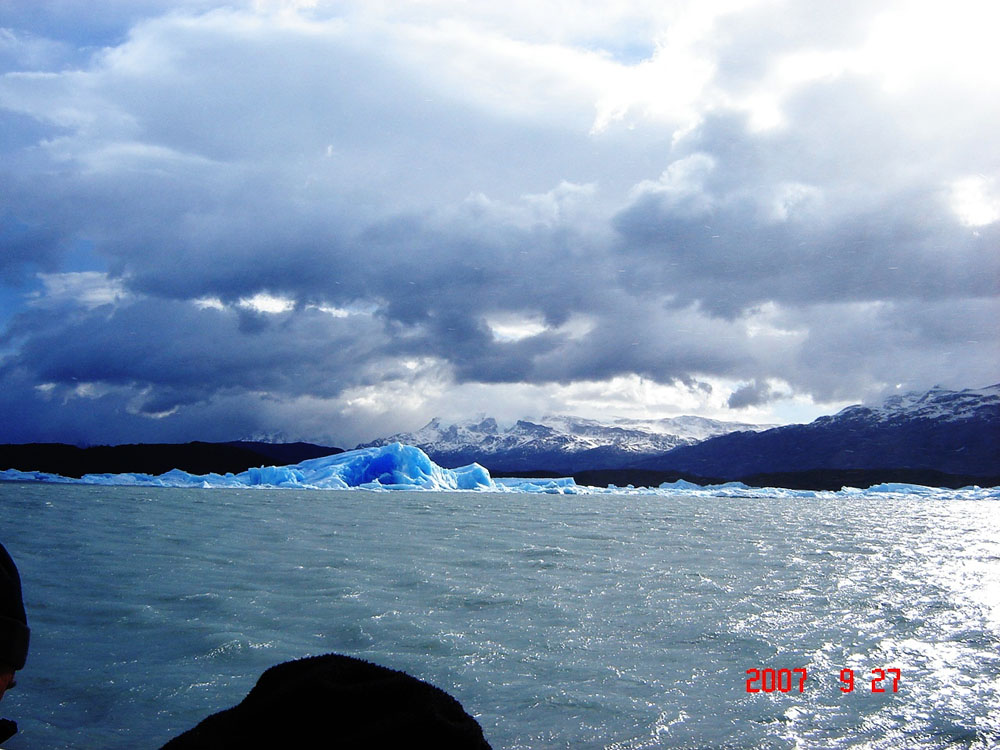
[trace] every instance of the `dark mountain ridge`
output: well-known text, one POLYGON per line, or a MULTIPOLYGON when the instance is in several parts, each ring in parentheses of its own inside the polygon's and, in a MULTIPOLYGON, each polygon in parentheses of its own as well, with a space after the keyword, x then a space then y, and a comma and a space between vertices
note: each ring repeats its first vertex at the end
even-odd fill
POLYGON ((182 444, 131 444, 80 448, 76 446, 56 443, 0 444, 0 469, 14 468, 24 471, 42 471, 77 478, 89 473, 141 473, 158 475, 176 468, 195 474, 242 472, 252 467, 293 464, 309 459, 344 452, 339 448, 303 443, 271 443, 244 441, 213 443, 196 441, 182 444))
POLYGON ((851 406, 834 415, 821 417, 809 424, 784 426, 756 433, 738 432, 712 438, 696 445, 681 446, 662 455, 633 463, 628 468, 665 471, 680 471, 725 479, 743 479, 757 475, 774 475, 816 471, 925 472, 966 477, 995 477, 1000 475, 1000 384, 981 389, 957 391, 935 388, 925 393, 890 397, 881 407, 851 406))

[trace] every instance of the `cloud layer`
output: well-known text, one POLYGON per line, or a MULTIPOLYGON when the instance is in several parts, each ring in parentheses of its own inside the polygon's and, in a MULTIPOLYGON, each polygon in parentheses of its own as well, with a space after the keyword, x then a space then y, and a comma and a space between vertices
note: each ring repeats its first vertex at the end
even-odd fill
POLYGON ((346 3, 148 4, 61 4, 40 15, 15 2, 0 9, 2 156, 0 402, 7 440, 213 440, 272 434, 349 444, 452 410, 523 413, 573 410, 706 414, 766 420, 876 396, 891 387, 980 386, 997 380, 1000 258, 1000 64, 982 3, 892 3, 843 3, 757 2, 587 4, 531 4, 502 15, 441 1, 409 4, 346 3))

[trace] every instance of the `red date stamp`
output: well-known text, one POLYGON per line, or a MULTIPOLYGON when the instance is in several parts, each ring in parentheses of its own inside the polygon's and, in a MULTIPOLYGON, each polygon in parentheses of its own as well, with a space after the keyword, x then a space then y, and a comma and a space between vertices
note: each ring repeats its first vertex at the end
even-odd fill
MULTIPOLYGON (((797 689, 800 694, 804 692, 808 674, 806 668, 784 669, 758 669, 752 668, 746 670, 746 693, 771 693, 776 692, 787 693, 797 689)), ((898 692, 901 675, 901 670, 897 668, 876 668, 871 670, 871 693, 888 693, 891 683, 891 692, 898 692)), ((841 683, 839 688, 842 693, 849 693, 855 690, 855 673, 853 669, 841 669, 839 678, 841 683)))

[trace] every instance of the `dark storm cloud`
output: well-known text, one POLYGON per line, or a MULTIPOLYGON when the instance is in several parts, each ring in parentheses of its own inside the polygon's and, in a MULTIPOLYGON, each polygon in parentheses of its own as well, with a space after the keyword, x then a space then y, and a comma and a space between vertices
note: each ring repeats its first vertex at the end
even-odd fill
POLYGON ((49 227, 27 225, 11 215, 0 218, 0 244, 3 248, 3 252, 0 256, 0 273, 8 283, 21 279, 25 273, 33 272, 38 269, 55 270, 58 256, 62 254, 61 246, 66 239, 49 227))
POLYGON ((192 4, 165 15, 110 6, 76 33, 64 25, 81 7, 68 2, 34 20, 8 10, 12 72, 0 79, 1 114, 19 126, 0 142, 0 177, 9 188, 0 226, 0 269, 12 289, 45 271, 50 286, 30 299, 0 339, 0 377, 4 414, 36 414, 16 435, 114 436, 236 437, 292 424, 322 400, 335 421, 338 398, 365 406, 389 385, 408 382, 563 385, 635 375, 657 382, 732 382, 729 408, 753 407, 792 393, 857 400, 890 383, 982 385, 988 378, 1000 260, 1000 221, 963 221, 951 190, 956 180, 979 176, 989 205, 1000 161, 991 102, 960 109, 965 93, 933 81, 927 84, 950 113, 912 93, 887 94, 881 78, 858 64, 789 83, 776 74, 782 54, 847 52, 864 45, 871 16, 868 5, 774 4, 720 15, 711 35, 658 48, 647 64, 628 67, 588 50, 527 42, 457 24, 429 25, 316 10, 296 15, 192 4), (679 67, 692 49, 712 62, 708 91, 681 103, 656 99, 661 84, 702 69, 679 67), (82 242, 115 294, 73 287, 82 242), (749 100, 773 95, 782 123, 760 128, 749 100), (278 313, 251 302, 260 293, 275 297, 278 313), (64 299, 52 299, 63 273, 64 299))
POLYGON ((369 316, 335 317, 316 309, 280 314, 257 313, 243 310, 201 309, 190 303, 146 298, 113 306, 107 305, 67 317, 61 310, 22 314, 9 328, 4 341, 24 340, 15 367, 29 369, 40 381, 63 384, 102 383, 113 386, 161 386, 182 393, 210 392, 218 389, 273 390, 289 395, 308 393, 328 397, 365 376, 357 364, 376 358, 383 347, 379 324, 369 316))
MULTIPOLYGON (((193 408, 181 408, 167 416, 142 408, 143 394, 127 388, 106 388, 97 393, 70 393, 63 389, 51 392, 38 391, 36 380, 28 372, 6 373, 0 393, 0 409, 5 417, 4 442, 49 442, 54 440, 82 445, 112 444, 134 442, 184 442, 192 440, 222 441, 275 431, 272 415, 266 411, 267 401, 261 396, 247 393, 233 394, 217 389, 209 399, 193 402, 193 408)), ((157 405, 155 398, 145 402, 154 409, 157 405)), ((330 434, 317 430, 315 436, 330 434)))
POLYGON ((749 383, 740 387, 731 394, 727 402, 728 407, 735 409, 767 403, 774 395, 773 389, 766 383, 758 383, 754 380, 749 383))
MULTIPOLYGON (((206 433, 225 440, 235 428, 241 435, 275 430, 259 414, 260 399, 330 398, 346 388, 396 376, 391 362, 379 367, 379 350, 386 348, 381 323, 364 314, 337 317, 313 308, 278 314, 258 313, 251 310, 201 308, 186 302, 142 298, 121 304, 99 306, 85 312, 62 309, 32 310, 19 314, 0 342, 0 346, 22 341, 17 358, 7 358, 0 369, 7 408, 25 416, 8 425, 8 432, 20 439, 43 440, 47 426, 65 430, 71 415, 92 434, 112 436, 116 428, 133 440, 182 439, 184 429, 206 419, 206 433), (225 413, 224 422, 207 424, 225 413)), ((65 439, 88 441, 82 426, 65 439)))

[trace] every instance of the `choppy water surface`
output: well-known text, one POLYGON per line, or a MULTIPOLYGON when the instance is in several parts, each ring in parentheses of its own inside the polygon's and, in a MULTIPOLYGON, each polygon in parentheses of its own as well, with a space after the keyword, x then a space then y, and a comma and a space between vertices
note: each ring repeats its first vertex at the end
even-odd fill
POLYGON ((0 485, 0 537, 21 567, 33 639, 28 666, 0 707, 22 727, 10 748, 153 748, 215 711, 240 701, 266 667, 291 658, 335 650, 408 671, 449 691, 480 721, 494 748, 892 748, 995 747, 1000 741, 1000 502, 917 498, 726 498, 329 492, 72 487, 0 485), (808 669, 805 689, 747 694, 746 669, 808 669), (900 668, 899 692, 871 693, 872 668, 900 668), (840 692, 842 669, 855 671, 855 691, 840 692))

